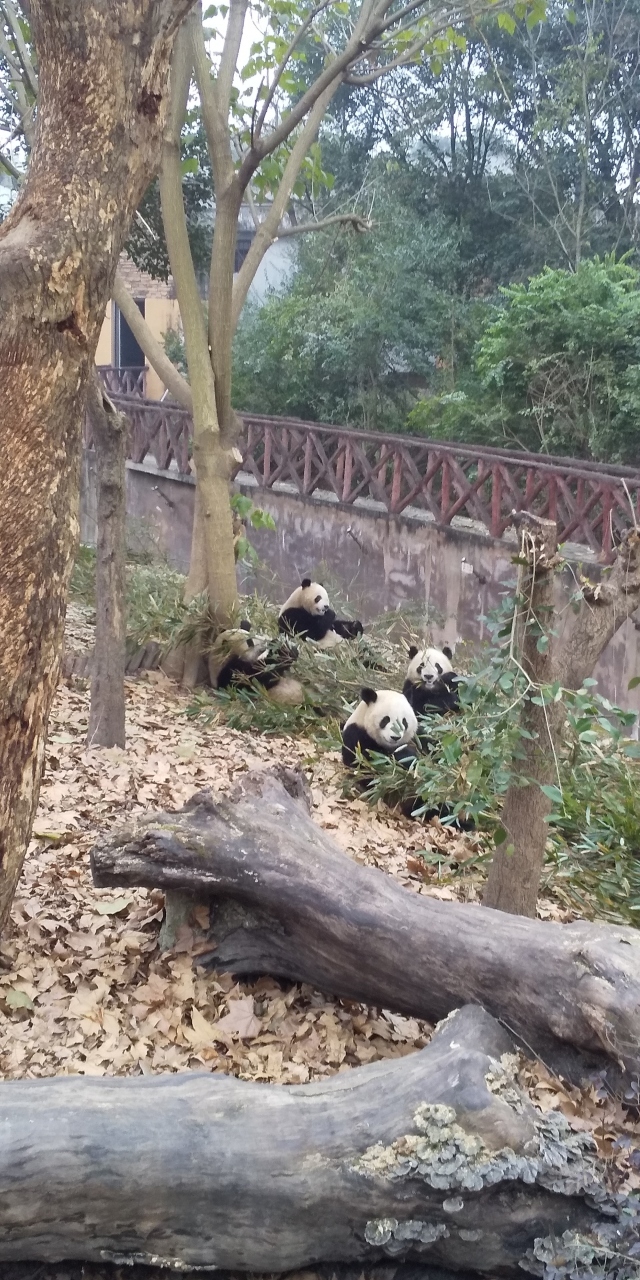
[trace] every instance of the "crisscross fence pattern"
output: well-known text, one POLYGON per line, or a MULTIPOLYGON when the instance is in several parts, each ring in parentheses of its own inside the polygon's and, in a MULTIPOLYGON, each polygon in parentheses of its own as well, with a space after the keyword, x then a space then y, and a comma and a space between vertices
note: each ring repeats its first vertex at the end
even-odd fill
MULTIPOLYGON (((258 487, 377 510, 388 515, 429 519, 444 527, 470 521, 496 538, 504 537, 514 510, 529 510, 558 522, 559 541, 582 545, 606 561, 624 532, 640 522, 640 470, 527 453, 352 430, 331 425, 244 414, 245 434, 239 445, 244 459, 237 469, 252 476, 258 487)), ((130 418, 129 458, 139 464, 151 459, 159 469, 191 473, 191 418, 187 411, 175 405, 115 394, 113 400, 130 418)))

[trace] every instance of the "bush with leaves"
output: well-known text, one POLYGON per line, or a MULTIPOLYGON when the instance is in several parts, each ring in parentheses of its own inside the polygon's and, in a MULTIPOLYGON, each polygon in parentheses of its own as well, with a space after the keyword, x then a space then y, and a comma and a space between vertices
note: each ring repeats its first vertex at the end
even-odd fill
POLYGON ((500 822, 501 801, 511 783, 513 762, 522 756, 522 741, 527 732, 519 723, 518 705, 525 696, 548 703, 562 699, 566 710, 565 734, 557 752, 557 784, 543 788, 552 801, 544 889, 581 914, 640 924, 640 744, 626 735, 637 716, 614 706, 595 691, 596 681, 590 678, 578 692, 566 690, 556 684, 532 691, 522 671, 511 657, 508 640, 514 600, 506 599, 501 610, 487 621, 493 640, 460 685, 461 714, 451 717, 422 717, 421 728, 435 745, 405 770, 381 755, 366 767, 372 781, 365 795, 373 802, 393 791, 399 802, 417 796, 423 812, 445 803, 451 810, 450 823, 457 815, 470 816, 489 839, 499 845, 508 837, 500 822))
POLYGON ((476 311, 485 304, 470 302, 455 286, 460 264, 458 234, 436 213, 427 222, 393 196, 393 176, 384 174, 377 188, 372 231, 360 235, 335 229, 300 239, 296 272, 283 292, 271 295, 262 306, 247 307, 237 334, 234 351, 234 403, 241 409, 349 424, 366 429, 401 430, 420 390, 452 385, 453 365, 472 345, 476 311))
POLYGON ((546 269, 526 285, 512 285, 504 289, 505 305, 479 339, 475 359, 475 373, 453 393, 420 403, 409 416, 409 428, 435 435, 599 460, 638 463, 637 425, 640 414, 640 273, 627 262, 609 258, 583 261, 575 271, 546 269))

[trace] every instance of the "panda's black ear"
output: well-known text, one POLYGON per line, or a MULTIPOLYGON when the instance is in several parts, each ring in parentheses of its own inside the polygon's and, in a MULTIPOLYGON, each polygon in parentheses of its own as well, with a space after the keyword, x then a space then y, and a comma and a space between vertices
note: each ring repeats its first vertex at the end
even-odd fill
POLYGON ((311 585, 311 579, 309 578, 304 578, 301 583, 301 587, 304 589, 309 588, 311 585))
POLYGON ((369 687, 363 687, 361 691, 361 698, 366 704, 370 705, 376 702, 378 696, 377 691, 369 687))
POLYGON ((244 630, 242 631, 249 632, 251 629, 251 623, 247 620, 242 620, 239 625, 239 629, 244 630))
POLYGON ((418 654, 419 650, 417 646, 412 645, 409 647, 408 654, 409 660, 411 660, 418 654))
POLYGON ((448 660, 452 660, 453 656, 452 649, 448 646, 443 646, 442 652, 448 660))

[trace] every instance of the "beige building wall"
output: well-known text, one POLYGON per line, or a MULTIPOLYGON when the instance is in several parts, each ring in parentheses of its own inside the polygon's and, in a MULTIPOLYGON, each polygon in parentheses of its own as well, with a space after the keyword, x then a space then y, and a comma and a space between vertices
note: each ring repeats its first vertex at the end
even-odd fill
POLYGON ((113 327, 112 323, 113 311, 113 305, 110 300, 107 305, 105 317, 99 337, 95 360, 97 365, 109 365, 113 363, 113 327))
MULTIPOLYGON (((123 256, 119 265, 120 273, 124 278, 133 297, 145 300, 145 318, 153 336, 161 343, 168 328, 178 329, 180 325, 180 315, 177 299, 172 296, 173 290, 171 280, 168 284, 154 279, 146 273, 138 270, 132 262, 123 256)), ((115 338, 113 320, 114 304, 110 301, 107 306, 96 352, 96 365, 115 365, 115 338)), ((145 395, 151 399, 160 399, 165 391, 164 385, 156 373, 148 365, 145 380, 145 395)))
MULTIPOLYGON (((154 337, 162 344, 165 333, 169 328, 180 329, 180 314, 177 299, 168 298, 164 299, 148 297, 145 301, 145 318, 154 337)), ((148 367, 145 381, 146 389, 146 396, 151 399, 160 399, 166 388, 154 370, 148 367)))

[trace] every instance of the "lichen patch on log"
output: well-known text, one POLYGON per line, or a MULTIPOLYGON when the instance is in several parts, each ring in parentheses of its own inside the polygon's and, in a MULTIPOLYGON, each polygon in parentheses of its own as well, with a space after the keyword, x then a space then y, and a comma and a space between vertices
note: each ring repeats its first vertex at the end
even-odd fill
POLYGON ((531 1185, 537 1183, 559 1194, 576 1195, 591 1193, 599 1187, 595 1142, 589 1135, 574 1132, 565 1118, 558 1112, 534 1117, 535 1135, 520 1153, 508 1147, 493 1151, 477 1134, 470 1133, 458 1123, 455 1108, 440 1104, 423 1104, 415 1111, 414 1122, 418 1133, 404 1135, 388 1146, 374 1144, 352 1166, 357 1173, 394 1180, 421 1177, 433 1188, 445 1191, 479 1191, 486 1187, 517 1179, 531 1185))

